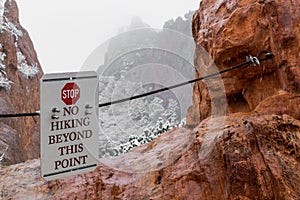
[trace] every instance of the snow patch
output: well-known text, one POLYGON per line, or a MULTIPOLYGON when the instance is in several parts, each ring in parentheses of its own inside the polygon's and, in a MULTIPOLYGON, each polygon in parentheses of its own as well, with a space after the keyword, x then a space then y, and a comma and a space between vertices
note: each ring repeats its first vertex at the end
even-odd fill
POLYGON ((0 33, 2 33, 2 31, 4 19, 5 4, 6 0, 0 0, 0 33))
POLYGON ((0 0, 0 32, 2 32, 3 20, 4 11, 4 7, 6 0, 0 0))
POLYGON ((6 17, 5 20, 7 22, 3 22, 2 24, 2 28, 8 32, 16 37, 17 40, 19 38, 17 37, 22 37, 23 35, 22 31, 18 29, 17 29, 16 25, 14 25, 11 21, 10 23, 6 17))
POLYGON ((4 74, 5 72, 5 65, 2 63, 0 63, 0 72, 1 70, 4 74))
POLYGON ((4 158, 6 152, 8 148, 8 145, 4 144, 6 143, 1 142, 0 145, 0 166, 2 166, 1 162, 4 158))
POLYGON ((6 90, 10 90, 11 86, 11 85, 13 82, 9 80, 5 77, 4 78, 3 74, 0 74, 0 88, 4 88, 6 90))
POLYGON ((171 129, 178 127, 184 127, 186 123, 186 119, 183 119, 178 126, 176 125, 170 125, 170 121, 165 121, 160 117, 157 122, 156 125, 148 128, 144 129, 143 134, 140 136, 136 135, 132 135, 128 138, 128 142, 120 144, 120 146, 114 149, 113 153, 115 153, 116 154, 112 156, 118 156, 122 154, 126 153, 133 149, 133 148, 150 142, 154 140, 155 138, 171 129))
MULTIPOLYGON (((6 90, 10 90, 11 86, 11 85, 13 82, 9 80, 4 76, 6 76, 4 60, 6 56, 7 55, 3 52, 0 52, 0 88, 4 88, 6 90)), ((1 45, 0 43, 0 49, 4 48, 3 47, 2 43, 1 45)))
POLYGON ((6 10, 5 9, 5 4, 6 0, 0 0, 0 32, 1 34, 3 30, 5 30, 16 37, 17 40, 19 38, 17 37, 22 37, 23 35, 22 31, 17 28, 16 25, 9 21, 4 15, 5 12, 9 12, 6 10))
POLYGON ((26 62, 26 57, 22 54, 23 53, 19 51, 17 52, 18 68, 19 72, 23 75, 22 76, 28 79, 32 79, 39 71, 37 64, 32 65, 28 65, 27 60, 26 62))
POLYGON ((2 61, 3 63, 5 56, 6 58, 6 54, 4 52, 0 52, 0 61, 2 61))
POLYGON ((18 69, 24 77, 28 79, 32 79, 39 71, 38 66, 37 68, 37 64, 31 66, 23 63, 23 65, 22 63, 19 67, 18 65, 18 69))
MULTIPOLYGON (((7 55, 3 52, 0 52, 0 71, 3 73, 5 73, 5 67, 4 63, 3 63, 6 56, 7 55)), ((0 50, 2 48, 0 45, 0 50)))

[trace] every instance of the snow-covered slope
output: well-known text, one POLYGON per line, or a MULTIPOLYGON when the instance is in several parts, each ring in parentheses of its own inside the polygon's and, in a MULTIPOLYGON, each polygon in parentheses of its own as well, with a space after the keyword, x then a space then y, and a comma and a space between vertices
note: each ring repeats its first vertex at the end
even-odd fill
MULTIPOLYGON (((110 40, 105 57, 104 65, 99 68, 100 76, 100 103, 117 100, 137 95, 166 87, 182 82, 193 79, 194 75, 193 56, 194 42, 191 36, 191 32, 186 29, 188 26, 191 30, 191 18, 192 12, 188 12, 183 19, 180 17, 175 20, 169 20, 165 25, 163 30, 157 30, 151 29, 138 18, 134 18, 131 25, 127 28, 127 32, 124 32, 110 40), (189 52, 189 54, 182 57, 183 53, 189 52)), ((180 125, 185 118, 188 108, 191 104, 192 90, 192 85, 167 91, 146 97, 100 109, 100 114, 99 157, 115 156, 126 152, 132 148, 141 144, 151 141, 161 133, 172 128, 180 125)))

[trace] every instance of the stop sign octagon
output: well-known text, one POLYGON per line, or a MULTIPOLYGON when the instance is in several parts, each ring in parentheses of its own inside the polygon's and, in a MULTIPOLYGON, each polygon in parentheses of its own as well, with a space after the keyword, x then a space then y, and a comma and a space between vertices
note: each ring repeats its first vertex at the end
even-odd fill
POLYGON ((70 83, 65 84, 65 85, 61 90, 61 100, 67 105, 71 105, 76 104, 80 97, 80 89, 78 85, 76 83, 72 82, 70 83))

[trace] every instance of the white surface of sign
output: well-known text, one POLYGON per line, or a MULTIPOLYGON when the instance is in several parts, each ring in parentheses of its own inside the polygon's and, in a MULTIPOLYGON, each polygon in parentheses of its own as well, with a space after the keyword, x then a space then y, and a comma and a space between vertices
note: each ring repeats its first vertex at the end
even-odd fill
POLYGON ((98 105, 99 101, 98 88, 98 78, 95 72, 80 72, 78 73, 48 74, 43 76, 40 83, 41 87, 40 101, 41 107, 41 175, 44 179, 51 180, 92 171, 97 167, 98 163, 98 119, 98 105))

